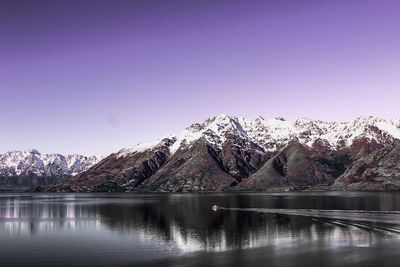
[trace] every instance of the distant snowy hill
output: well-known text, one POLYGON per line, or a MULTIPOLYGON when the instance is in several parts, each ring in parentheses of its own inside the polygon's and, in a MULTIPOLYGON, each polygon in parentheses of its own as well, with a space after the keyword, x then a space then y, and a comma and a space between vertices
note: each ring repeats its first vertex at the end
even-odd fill
POLYGON ((327 185, 331 184, 353 163, 372 153, 392 144, 395 140, 400 139, 400 119, 390 120, 373 117, 361 117, 349 122, 328 122, 306 118, 290 121, 279 118, 266 119, 261 116, 253 120, 225 115, 220 115, 192 125, 177 134, 172 134, 150 143, 140 144, 131 148, 121 150, 105 158, 89 170, 79 174, 60 186, 50 189, 54 191, 203 191, 225 190, 233 187, 258 190, 278 186, 327 185))
POLYGON ((10 151, 0 155, 0 185, 4 187, 13 186, 26 186, 48 184, 62 180, 87 170, 99 160, 94 156, 88 157, 76 154, 65 156, 58 154, 41 154, 36 150, 29 150, 27 151, 10 151))

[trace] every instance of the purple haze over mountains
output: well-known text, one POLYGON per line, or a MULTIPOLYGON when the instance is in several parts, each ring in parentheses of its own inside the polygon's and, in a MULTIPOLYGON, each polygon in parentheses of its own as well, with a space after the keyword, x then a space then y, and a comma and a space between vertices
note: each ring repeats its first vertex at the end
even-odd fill
POLYGON ((305 117, 327 120, 349 120, 362 115, 373 115, 388 118, 398 117, 398 100, 400 96, 400 2, 393 0, 283 1, 211 0, 144 0, 140 1, 38 0, 2 0, 0 4, 0 110, 1 130, 0 153, 13 149, 36 148, 43 152, 105 154, 182 129, 191 123, 222 113, 251 117, 262 115, 266 117, 280 116, 290 119, 305 117))

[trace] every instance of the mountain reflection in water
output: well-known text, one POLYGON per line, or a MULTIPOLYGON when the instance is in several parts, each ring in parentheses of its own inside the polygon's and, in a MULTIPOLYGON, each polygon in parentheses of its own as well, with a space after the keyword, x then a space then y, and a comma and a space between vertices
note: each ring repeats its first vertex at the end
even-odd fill
MULTIPOLYGON (((398 249, 400 227, 392 222, 389 224, 368 211, 390 211, 395 215, 400 206, 400 195, 396 194, 347 193, 265 194, 150 194, 144 195, 120 194, 0 194, 0 265, 23 266, 29 261, 31 266, 52 266, 61 264, 83 266, 108 266, 169 263, 175 265, 182 259, 181 265, 203 265, 206 259, 196 258, 197 253, 210 253, 210 258, 227 253, 242 253, 239 263, 254 251, 265 250, 265 256, 272 261, 283 256, 315 252, 316 262, 320 260, 318 255, 328 252, 335 258, 335 251, 348 250, 347 262, 368 264, 380 256, 368 257, 354 250, 358 248, 381 248, 381 255, 386 255, 390 249, 398 249), (339 215, 331 219, 325 216, 269 212, 265 213, 263 209, 282 209, 295 212, 304 209, 318 210, 325 214, 324 210, 335 210, 339 215), (341 220, 339 210, 347 210, 342 213, 347 215, 350 210, 364 211, 375 220, 366 222, 358 222, 353 219, 341 220), (213 212, 211 208, 214 203, 224 207, 235 207, 236 209, 213 212)), ((227 264, 227 259, 223 258, 218 265, 227 264)))

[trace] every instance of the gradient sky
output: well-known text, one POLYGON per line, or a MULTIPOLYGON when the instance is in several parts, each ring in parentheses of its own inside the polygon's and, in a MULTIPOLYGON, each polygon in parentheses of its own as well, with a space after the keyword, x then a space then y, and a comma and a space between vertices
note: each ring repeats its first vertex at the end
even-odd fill
POLYGON ((399 117, 400 79, 400 1, 396 0, 277 0, 273 1, 263 0, 108 0, 0 0, 0 7, 0 153, 10 150, 36 148, 43 153, 49 152, 95 154, 101 155, 182 130, 191 123, 222 113, 253 118, 259 115, 292 119, 303 117, 338 121, 349 120, 359 116, 372 115, 388 118, 399 117))

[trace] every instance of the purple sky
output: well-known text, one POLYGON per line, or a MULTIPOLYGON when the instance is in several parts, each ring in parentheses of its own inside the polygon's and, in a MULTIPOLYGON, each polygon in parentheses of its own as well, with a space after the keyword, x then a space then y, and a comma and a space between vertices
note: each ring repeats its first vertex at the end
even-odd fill
POLYGON ((374 115, 387 118, 399 117, 400 81, 400 6, 399 0, 337 0, 333 1, 313 0, 254 0, 139 0, 94 1, 90 0, 1 0, 0 5, 0 116, 1 126, 0 153, 13 149, 37 148, 41 152, 104 154, 141 142, 145 142, 182 129, 192 123, 223 113, 253 118, 259 115, 270 117, 280 116, 290 119, 305 117, 326 120, 349 120, 361 115, 374 115))

